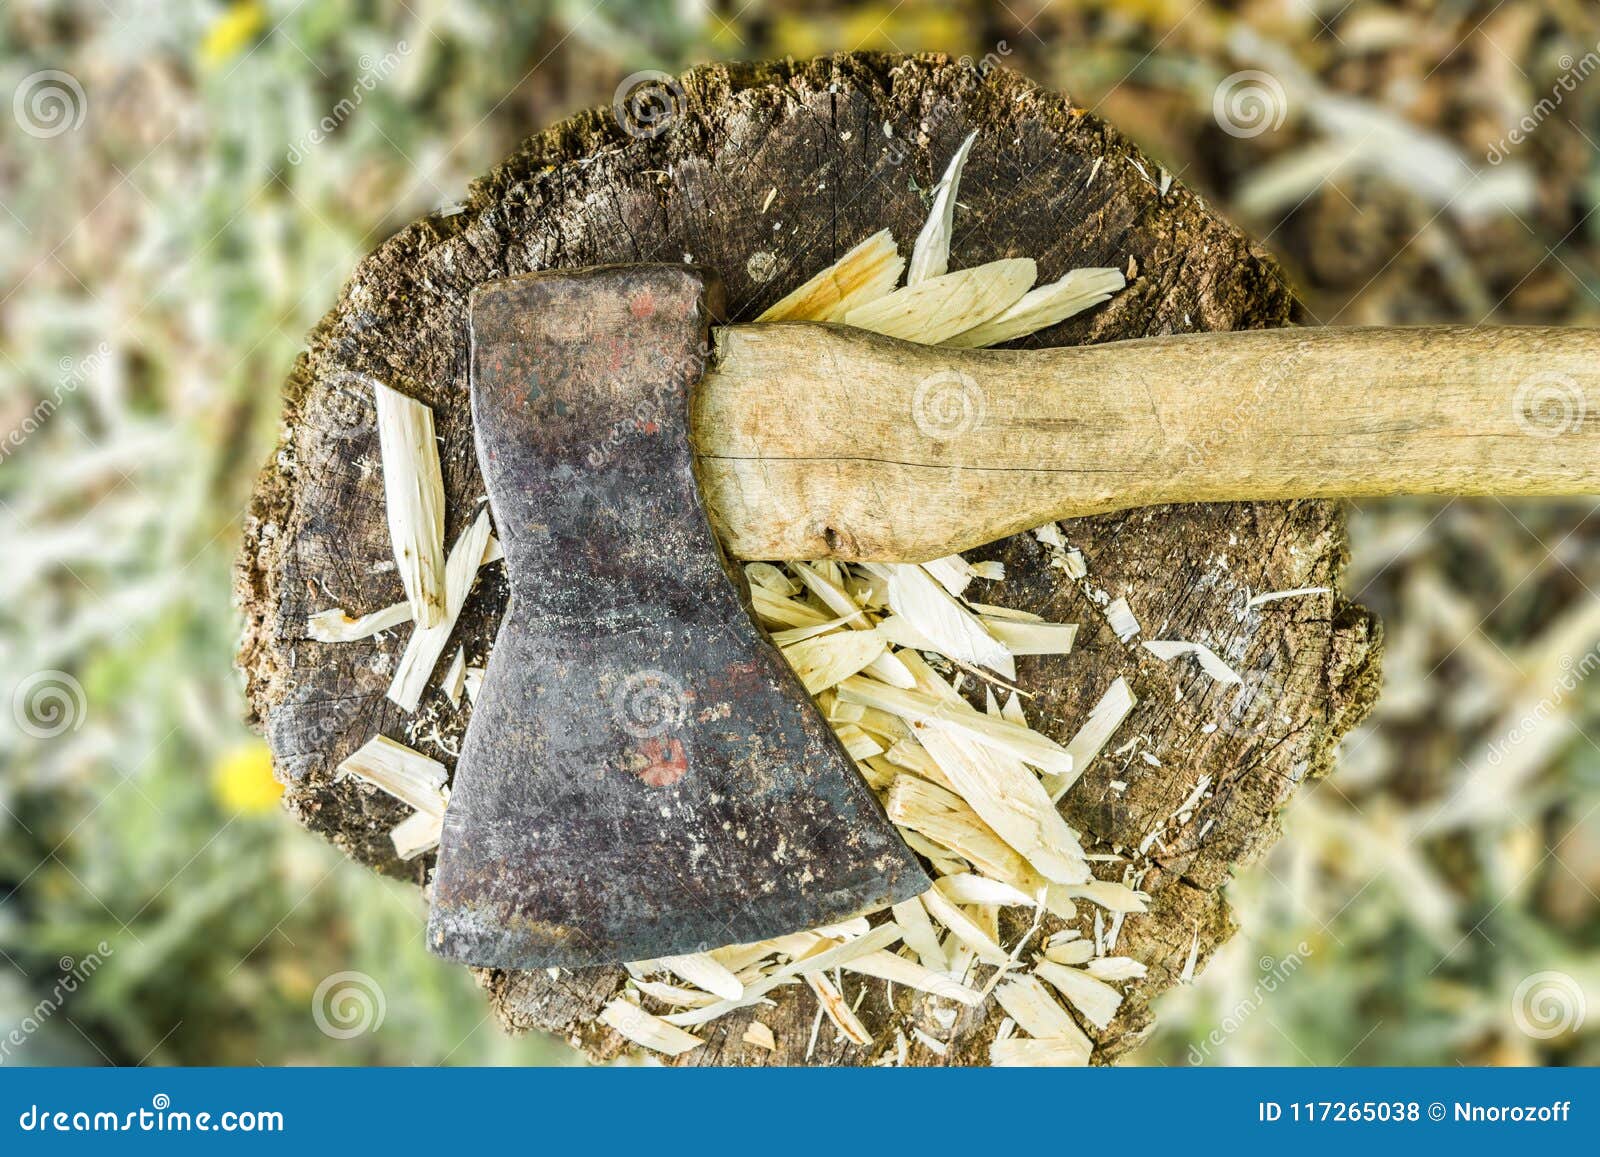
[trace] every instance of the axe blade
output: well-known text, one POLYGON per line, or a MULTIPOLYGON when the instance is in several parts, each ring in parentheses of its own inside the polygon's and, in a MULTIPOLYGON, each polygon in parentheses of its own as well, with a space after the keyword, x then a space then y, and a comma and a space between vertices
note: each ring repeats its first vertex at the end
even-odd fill
POLYGON ((471 396, 478 456, 508 568, 511 596, 468 727, 444 824, 428 927, 434 952, 468 964, 526 969, 644 959, 763 939, 855 916, 918 894, 930 883, 793 673, 753 621, 743 574, 726 561, 706 519, 695 481, 688 427, 688 395, 704 371, 711 314, 721 309, 720 285, 690 266, 656 265, 528 275, 482 286, 471 302, 471 396))

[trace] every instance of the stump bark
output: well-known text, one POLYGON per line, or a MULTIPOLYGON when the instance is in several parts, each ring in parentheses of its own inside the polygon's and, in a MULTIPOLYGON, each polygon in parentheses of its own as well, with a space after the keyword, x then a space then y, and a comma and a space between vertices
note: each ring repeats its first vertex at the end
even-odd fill
MULTIPOLYGON (((961 188, 951 268, 1017 255, 1037 258, 1042 282, 1084 265, 1128 267, 1131 284, 1108 304, 1027 339, 1027 345, 1086 343, 1181 332, 1281 326, 1294 320, 1293 297, 1273 261, 1106 124, 1014 74, 932 56, 842 55, 808 62, 700 67, 664 89, 671 120, 657 136, 631 135, 611 108, 580 115, 533 138, 474 186, 461 212, 417 220, 364 260, 287 380, 281 443, 258 484, 237 577, 246 628, 240 656, 252 715, 267 737, 292 815, 374 869, 426 884, 433 858, 398 862, 387 833, 408 809, 372 789, 333 776, 338 762, 376 733, 390 735, 451 763, 470 711, 432 692, 410 717, 383 696, 408 627, 359 643, 325 645, 307 639, 306 616, 335 605, 360 614, 401 599, 385 519, 369 381, 376 378, 433 406, 445 478, 448 542, 460 532, 482 493, 467 407, 466 304, 475 285, 528 270, 635 261, 694 261, 721 273, 733 320, 747 320, 870 233, 887 226, 908 251, 943 166, 969 130, 980 131, 961 188)), ((1062 803, 1092 851, 1123 851, 1144 866, 1150 913, 1127 918, 1116 950, 1150 966, 1107 1031, 1093 1033, 1099 1062, 1127 1053, 1152 1023, 1149 1001, 1204 961, 1234 931, 1222 887, 1279 836, 1277 815, 1299 784, 1328 770, 1336 740, 1361 717, 1377 687, 1378 624, 1336 593, 1346 549, 1341 511, 1327 502, 1163 507, 1062 524, 1089 564, 1086 578, 1070 580, 1026 534, 968 555, 1005 561, 1008 578, 976 596, 1082 625, 1074 654, 1019 660, 1034 726, 1064 742, 1117 675, 1130 679, 1140 705, 1062 803), (1242 689, 1220 686, 1186 660, 1164 665, 1139 646, 1140 637, 1205 641, 1245 677, 1242 689), (1104 601, 1125 595, 1145 633, 1125 642, 1105 625, 1104 601), (1335 592, 1248 607, 1255 593, 1321 585, 1335 592), (1183 821, 1175 817, 1203 778, 1209 789, 1183 821)), ((862 1064, 878 1059, 912 1025, 949 1044, 943 1055, 912 1037, 911 1064, 983 1064, 1001 1014, 992 1000, 951 1022, 916 994, 870 982, 858 1013, 878 1037, 871 1049, 849 1045, 825 1024, 811 1047, 815 1000, 806 985, 776 990, 776 1006, 731 1015, 701 1031, 708 1041, 678 1064, 862 1064), (755 1014, 776 1031, 775 1054, 740 1041, 755 1014)), ((560 974, 484 972, 479 977, 507 1027, 555 1031, 597 1059, 617 1055, 625 1042, 592 1018, 624 979, 619 968, 560 974)), ((506 599, 499 568, 485 568, 455 633, 472 663, 485 658, 506 599)))

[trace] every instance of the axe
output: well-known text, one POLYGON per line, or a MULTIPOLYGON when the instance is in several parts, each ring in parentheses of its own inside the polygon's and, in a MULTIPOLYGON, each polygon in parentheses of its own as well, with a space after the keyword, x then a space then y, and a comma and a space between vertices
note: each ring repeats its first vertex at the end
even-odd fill
POLYGON ((715 326, 723 298, 714 276, 686 265, 638 265, 533 274, 480 286, 470 301, 470 386, 477 452, 507 564, 511 595, 459 758, 433 888, 428 940, 436 953, 470 964, 511 968, 574 967, 681 954, 818 927, 911 898, 930 883, 802 687, 752 619, 744 578, 729 558, 927 561, 1063 517, 1163 503, 1420 494, 1554 495, 1600 492, 1600 334, 1560 328, 1301 329, 1184 335, 1074 348, 991 352, 915 345, 840 326, 809 323, 715 326))

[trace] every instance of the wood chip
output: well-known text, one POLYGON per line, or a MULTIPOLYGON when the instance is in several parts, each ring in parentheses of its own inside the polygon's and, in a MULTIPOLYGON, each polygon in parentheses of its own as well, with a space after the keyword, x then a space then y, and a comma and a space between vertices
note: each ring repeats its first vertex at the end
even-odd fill
POLYGON ((716 1002, 718 997, 698 990, 636 976, 632 982, 634 987, 642 993, 660 1002, 676 1008, 695 1008, 706 1007, 716 1002))
MULTIPOLYGON (((989 827, 1047 880, 1067 884, 1082 884, 1092 879, 1080 842, 1055 807, 1041 781, 1018 759, 975 742, 971 735, 938 723, 921 732, 921 741, 945 773, 953 788, 989 827)), ((995 718, 997 725, 1016 726, 995 718)))
POLYGON ((1045 1039, 1081 1039, 1087 1046, 1088 1040, 1072 1017, 1050 993, 1043 983, 1033 976, 1024 975, 1011 978, 996 988, 995 996, 998 1003, 1023 1031, 1036 1038, 1045 1039))
POLYGON ((829 1019, 847 1040, 859 1046, 866 1046, 872 1044, 872 1037, 855 1013, 846 1003, 841 992, 823 972, 805 973, 805 981, 812 989, 829 1019))
POLYGON ((1114 988, 1084 971, 1045 960, 1035 965, 1034 973, 1055 987, 1094 1027, 1105 1030, 1122 1004, 1122 995, 1114 988))
POLYGON ((986 905, 999 907, 1018 906, 1033 907, 1037 902, 1036 898, 1011 885, 973 873, 960 873, 942 877, 934 882, 935 888, 953 903, 960 905, 986 905))
MULTIPOLYGON (((914 631, 911 642, 902 644, 935 651, 949 658, 988 667, 1011 679, 1015 679, 1015 665, 1010 653, 978 617, 964 607, 946 588, 921 566, 902 564, 873 564, 871 569, 886 580, 889 609, 914 631)), ((882 632, 891 633, 892 618, 879 627, 882 632)))
POLYGON ((1094 957, 1095 945, 1088 941, 1080 940, 1047 946, 1044 953, 1046 960, 1063 965, 1080 966, 1089 963, 1094 957))
POLYGON ((437 848, 442 835, 443 815, 419 810, 395 826, 389 834, 399 860, 408 861, 437 848))
POLYGON ((1289 589, 1258 594, 1249 599, 1246 604, 1247 608, 1252 608, 1274 602, 1302 597, 1331 593, 1332 588, 1325 586, 1314 586, 1289 589))
POLYGON ((1121 981, 1141 979, 1147 976, 1148 970, 1146 965, 1132 958, 1125 956, 1098 957, 1087 963, 1087 971, 1096 978, 1107 981, 1121 981))
POLYGON ((870 631, 836 631, 833 633, 812 637, 782 648, 781 652, 810 694, 815 695, 862 671, 883 653, 888 644, 878 633, 870 631))
POLYGON ((1118 676, 1092 709, 1088 720, 1065 746, 1073 762, 1073 771, 1064 775, 1048 775, 1043 781, 1052 800, 1059 800, 1097 756, 1137 704, 1137 699, 1125 678, 1118 676))
POLYGON ((892 293, 905 265, 890 231, 886 229, 867 238, 765 311, 757 318, 757 322, 800 321, 840 321, 848 311, 870 304, 892 293))
POLYGON ((775 1051, 777 1047, 775 1037, 771 1028, 760 1021, 751 1021, 742 1037, 743 1042, 769 1051, 775 1051))
POLYGON ((990 1049, 990 1062, 993 1067, 1021 1067, 1032 1068, 1055 1067, 1084 1067, 1089 1064, 1093 1046, 1086 1047, 1075 1040, 1058 1038, 1044 1039, 1012 1038, 993 1042, 990 1049))
POLYGON ((946 928, 980 959, 989 964, 1004 966, 1010 963, 1010 955, 985 932, 979 924, 935 890, 930 890, 921 897, 931 917, 946 928))
POLYGON ((1036 278, 1036 265, 1031 258, 1008 258, 936 277, 899 289, 866 305, 851 309, 843 318, 845 324, 894 338, 935 345, 1006 310, 1026 293, 1036 278))
POLYGON ((671 1056, 680 1055, 702 1045, 703 1041, 680 1028, 643 1010, 622 997, 617 997, 600 1012, 599 1019, 626 1039, 645 1048, 671 1056))
POLYGON ((1227 684, 1239 684, 1244 680, 1205 644, 1172 640, 1148 640, 1143 643, 1144 648, 1163 661, 1168 662, 1185 655, 1194 655, 1202 669, 1216 681, 1227 684))
POLYGON ((1071 653, 1079 626, 1073 623, 1031 622, 985 614, 979 617, 986 630, 1002 644, 1009 653, 1015 656, 1028 655, 1055 655, 1071 653))
POLYGON ((448 771, 440 762, 381 734, 374 737, 338 765, 334 776, 352 775, 375 786, 417 810, 442 818, 446 807, 445 785, 448 771))
POLYGON ((416 626, 397 664, 387 696, 409 713, 415 710, 434 668, 445 647, 476 577, 490 532, 489 514, 485 508, 458 538, 445 565, 446 581, 445 615, 437 625, 429 627, 416 626))
POLYGON ((737 1001, 744 997, 744 985, 725 965, 706 953, 697 953, 663 957, 656 961, 659 965, 693 985, 724 1000, 737 1001))
POLYGON ((1119 597, 1108 604, 1104 609, 1104 614, 1108 624, 1121 641, 1126 642, 1140 632, 1140 626, 1125 597, 1119 597))
POLYGON ((414 620, 422 627, 432 627, 445 620, 447 599, 444 550, 444 493, 431 408, 379 382, 373 382, 382 461, 387 517, 395 560, 414 620))
POLYGON ((1031 290, 1005 311, 985 322, 946 340, 943 345, 961 348, 975 348, 996 345, 1045 329, 1106 301, 1127 284, 1119 269, 1085 267, 1072 270, 1058 281, 1031 290))
POLYGON ((953 215, 962 171, 978 133, 974 130, 964 140, 951 159, 943 176, 935 188, 929 216, 915 242, 906 272, 906 285, 913 286, 947 272, 953 228, 953 215))
POLYGON ((335 608, 314 614, 307 618, 308 636, 316 641, 330 643, 351 642, 366 638, 412 620, 412 609, 409 602, 401 602, 353 619, 343 609, 335 608))
POLYGON ((944 973, 948 968, 948 959, 941 946, 938 934, 919 898, 913 897, 905 901, 895 904, 891 909, 894 921, 901 931, 903 941, 917 956, 921 963, 930 970, 944 973))
POLYGON ((969 1007, 976 1007, 983 1002, 983 995, 977 990, 963 985, 947 976, 891 952, 881 951, 856 958, 843 966, 846 970, 881 979, 942 998, 953 1000, 969 1007))
POLYGON ((441 688, 453 707, 459 707, 464 689, 466 669, 464 648, 458 647, 442 681, 441 688))
POLYGON ((1073 759, 1066 750, 1044 735, 1005 719, 981 715, 962 701, 939 698, 922 691, 889 687, 859 675, 841 681, 836 689, 841 699, 880 709, 905 719, 917 729, 933 722, 948 724, 980 744, 1005 753, 1043 771, 1064 775, 1072 773, 1073 759))

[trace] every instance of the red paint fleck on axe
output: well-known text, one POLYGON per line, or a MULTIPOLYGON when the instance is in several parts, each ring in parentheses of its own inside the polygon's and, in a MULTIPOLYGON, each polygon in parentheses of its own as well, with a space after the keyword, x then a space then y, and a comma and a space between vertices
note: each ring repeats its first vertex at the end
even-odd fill
POLYGON ((635 772, 643 782, 652 787, 668 787, 680 781, 688 770, 687 758, 682 742, 675 738, 651 738, 643 741, 639 753, 643 756, 645 765, 635 772))
POLYGON ((635 318, 642 319, 652 316, 656 310, 656 306, 652 293, 647 291, 638 294, 631 299, 629 305, 630 311, 635 318))

